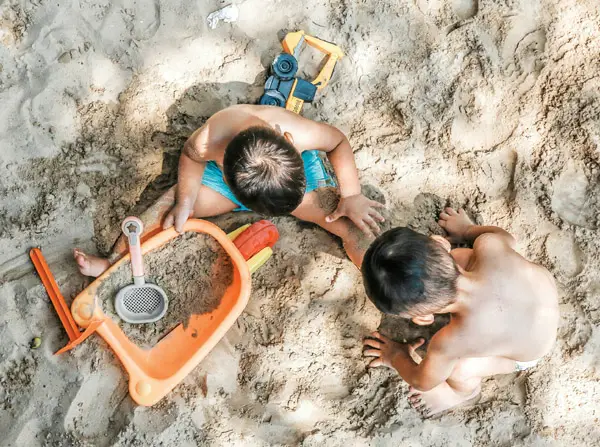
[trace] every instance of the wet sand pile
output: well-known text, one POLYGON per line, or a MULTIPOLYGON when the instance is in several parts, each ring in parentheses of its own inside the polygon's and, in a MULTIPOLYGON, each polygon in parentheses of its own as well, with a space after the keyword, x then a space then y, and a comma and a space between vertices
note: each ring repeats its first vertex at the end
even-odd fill
POLYGON ((121 320, 114 307, 115 297, 120 289, 132 283, 131 262, 125 262, 104 281, 98 289, 97 296, 104 312, 118 323, 128 337, 140 347, 149 348, 153 346, 180 323, 186 328, 191 315, 208 313, 217 308, 223 295, 233 278, 233 268, 228 256, 221 246, 210 236, 197 233, 186 233, 181 236, 152 251, 144 256, 145 276, 146 282, 158 285, 164 290, 169 300, 167 314, 157 322, 144 324, 131 324, 121 320))

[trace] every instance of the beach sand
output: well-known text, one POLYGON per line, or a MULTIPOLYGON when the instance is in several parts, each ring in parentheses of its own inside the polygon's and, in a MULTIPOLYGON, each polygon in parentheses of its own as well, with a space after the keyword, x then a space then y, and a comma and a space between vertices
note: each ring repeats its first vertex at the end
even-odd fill
MULTIPOLYGON (((336 1, 238 0, 239 20, 208 28, 207 15, 229 3, 217 1, 73 1, 49 2, 8 0, 0 3, 0 330, 0 446, 134 445, 222 446, 302 445, 311 446, 562 446, 600 445, 600 101, 600 4, 594 0, 493 0, 336 1), (381 315, 366 298, 358 270, 348 261, 338 240, 322 230, 289 217, 272 219, 282 235, 271 260, 254 275, 249 306, 222 340, 185 380, 153 408, 136 406, 127 393, 127 375, 105 343, 95 335, 66 355, 52 356, 68 339, 26 254, 30 247, 40 245, 68 302, 91 281, 78 273, 71 253, 72 247, 108 255, 126 215, 139 214, 175 181, 178 155, 186 138, 213 113, 235 103, 255 103, 261 95, 269 64, 280 51, 279 41, 287 31, 302 30, 338 44, 347 54, 337 67, 332 82, 302 114, 343 129, 352 144, 364 189, 386 203, 387 226, 406 225, 429 234, 444 234, 435 221, 444 205, 463 206, 478 222, 501 226, 517 236, 519 253, 551 270, 560 289, 560 334, 553 351, 529 372, 485 379, 480 403, 425 422, 406 402, 408 387, 391 369, 368 370, 360 352, 363 337, 377 328, 397 340, 412 339, 421 330, 405 321, 381 315), (42 346, 34 351, 28 346, 34 337, 42 337, 42 346)), ((239 212, 212 220, 227 232, 259 217, 239 212)), ((305 76, 313 74, 320 58, 307 47, 300 63, 305 76)))

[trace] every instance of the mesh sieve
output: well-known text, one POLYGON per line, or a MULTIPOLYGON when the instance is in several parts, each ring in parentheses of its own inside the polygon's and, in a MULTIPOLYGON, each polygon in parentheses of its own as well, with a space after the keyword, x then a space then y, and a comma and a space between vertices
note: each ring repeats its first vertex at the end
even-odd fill
POLYGON ((123 305, 126 310, 132 313, 141 314, 154 314, 162 303, 162 295, 155 289, 147 287, 137 287, 125 292, 123 299, 123 305))

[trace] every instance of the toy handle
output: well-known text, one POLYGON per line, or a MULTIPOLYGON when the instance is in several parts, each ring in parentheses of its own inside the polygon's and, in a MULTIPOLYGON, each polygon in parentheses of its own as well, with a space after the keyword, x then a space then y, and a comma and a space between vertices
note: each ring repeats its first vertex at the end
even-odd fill
POLYGON ((247 261, 266 247, 273 247, 279 238, 279 234, 275 225, 266 220, 262 220, 253 224, 244 230, 234 239, 234 243, 240 252, 247 261))
POLYGON ((140 239, 143 231, 143 224, 141 220, 135 217, 131 216, 123 220, 122 230, 128 241, 129 249, 131 260, 131 267, 134 280, 134 284, 139 285, 144 284, 144 270, 142 256, 140 239))

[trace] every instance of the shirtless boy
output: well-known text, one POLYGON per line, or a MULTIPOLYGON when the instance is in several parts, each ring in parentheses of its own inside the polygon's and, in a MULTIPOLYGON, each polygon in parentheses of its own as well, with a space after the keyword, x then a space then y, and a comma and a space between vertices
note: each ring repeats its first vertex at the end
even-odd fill
POLYGON ((461 248, 452 250, 449 241, 439 236, 427 237, 406 228, 392 229, 376 239, 365 254, 362 269, 367 294, 381 312, 412 319, 415 324, 428 325, 434 321, 434 314, 450 313, 451 321, 431 338, 425 357, 421 357, 414 351, 426 341, 422 338, 408 344, 397 343, 376 332, 364 341, 364 356, 374 357, 369 367, 386 366, 395 369, 410 386, 409 401, 423 416, 428 417, 457 406, 479 396, 482 377, 510 373, 531 367, 551 350, 556 337, 559 316, 556 290, 553 278, 547 270, 526 260, 514 250, 515 240, 509 233, 497 227, 474 225, 462 209, 457 212, 450 207, 440 214, 439 224, 447 231, 451 242, 472 244, 473 249, 461 248))
MULTIPOLYGON (((185 144, 179 161, 178 184, 172 188, 141 216, 148 233, 162 224, 163 228, 174 226, 180 233, 188 217, 202 218, 220 215, 232 211, 254 211, 265 216, 292 215, 302 220, 313 222, 341 238, 351 260, 359 267, 364 253, 360 248, 361 231, 356 231, 354 224, 369 238, 379 233, 379 223, 384 220, 376 209, 382 205, 362 195, 352 149, 345 135, 335 127, 310 120, 279 107, 251 105, 235 105, 216 113, 200 128, 192 134, 185 144), (325 168, 316 151, 325 151, 338 180, 340 199, 336 210, 326 210, 319 197, 317 188, 337 186, 325 168)), ((110 260, 89 255, 77 249, 73 253, 83 275, 97 276, 110 266, 110 260)), ((114 250, 118 254, 124 251, 125 245, 122 237, 114 250)))

